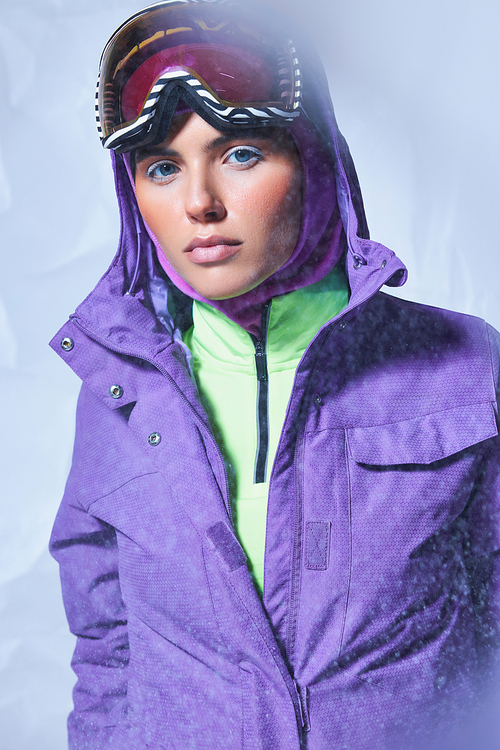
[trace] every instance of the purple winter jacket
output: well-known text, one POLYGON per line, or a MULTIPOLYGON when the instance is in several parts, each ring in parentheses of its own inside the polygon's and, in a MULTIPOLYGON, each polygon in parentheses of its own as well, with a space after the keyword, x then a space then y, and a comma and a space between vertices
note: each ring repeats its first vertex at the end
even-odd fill
POLYGON ((73 464, 51 541, 51 551, 60 564, 64 599, 71 630, 79 637, 72 664, 78 677, 69 727, 72 750, 332 750, 412 747, 454 721, 496 677, 498 640, 500 441, 496 434, 500 336, 479 319, 406 302, 379 292, 381 285, 402 283, 406 270, 390 250, 357 234, 366 235, 356 177, 344 142, 337 130, 321 75, 315 89, 316 120, 337 161, 337 188, 348 244, 345 261, 351 292, 349 307, 320 330, 299 364, 271 476, 268 508, 263 601, 258 597, 233 530, 225 467, 191 376, 178 330, 189 324, 189 299, 172 289, 166 306, 167 281, 158 272, 144 231, 137 234, 135 200, 121 160, 115 166, 122 222, 121 246, 109 270, 53 340, 52 345, 82 379, 73 464))

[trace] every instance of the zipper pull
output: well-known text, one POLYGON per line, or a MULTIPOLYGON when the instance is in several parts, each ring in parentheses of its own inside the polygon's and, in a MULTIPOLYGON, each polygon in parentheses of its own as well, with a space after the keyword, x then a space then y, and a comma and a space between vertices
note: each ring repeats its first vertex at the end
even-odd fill
POLYGON ((267 363, 267 359, 265 349, 265 345, 260 341, 255 341, 255 358, 257 378, 259 382, 267 381, 268 377, 267 363))
POLYGON ((254 343, 255 351, 255 358, 257 378, 259 382, 264 382, 268 380, 267 358, 266 349, 266 344, 270 312, 271 301, 264 303, 261 322, 261 337, 259 341, 251 334, 254 343))
POLYGON ((302 728, 305 732, 309 732, 311 729, 310 719, 308 705, 308 690, 307 686, 301 686, 294 679, 294 685, 298 700, 302 728))

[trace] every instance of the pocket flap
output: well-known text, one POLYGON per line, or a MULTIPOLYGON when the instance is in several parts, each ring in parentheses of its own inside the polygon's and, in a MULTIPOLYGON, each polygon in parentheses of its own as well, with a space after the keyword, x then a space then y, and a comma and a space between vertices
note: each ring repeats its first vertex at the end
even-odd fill
POLYGON ((414 419, 383 425, 359 428, 351 428, 347 430, 349 450, 351 456, 358 463, 377 465, 428 464, 448 457, 498 434, 494 408, 492 402, 482 402, 433 413, 414 419))

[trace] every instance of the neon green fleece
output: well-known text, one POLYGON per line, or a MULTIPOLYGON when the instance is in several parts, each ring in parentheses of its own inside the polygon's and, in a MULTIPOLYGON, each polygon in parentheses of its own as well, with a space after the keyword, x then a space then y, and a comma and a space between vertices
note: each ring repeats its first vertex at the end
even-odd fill
POLYGON ((348 301, 348 285, 343 271, 335 268, 326 278, 314 284, 273 299, 271 304, 266 345, 269 389, 268 411, 269 417, 269 443, 266 482, 254 484, 254 470, 257 445, 257 383, 254 344, 249 334, 219 311, 207 304, 193 301, 193 326, 183 338, 192 352, 195 378, 216 439, 226 462, 236 530, 249 562, 249 567, 259 588, 263 589, 265 539, 268 483, 293 383, 296 368, 307 346, 322 326, 344 308, 348 301))

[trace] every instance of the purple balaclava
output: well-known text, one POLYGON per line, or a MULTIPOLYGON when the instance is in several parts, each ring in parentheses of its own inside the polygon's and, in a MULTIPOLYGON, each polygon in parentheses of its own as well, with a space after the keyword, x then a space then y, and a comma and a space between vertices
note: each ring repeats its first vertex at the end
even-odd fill
MULTIPOLYGON (((177 288, 191 298, 209 304, 222 312, 252 334, 259 336, 262 306, 274 296, 285 294, 318 281, 326 276, 334 267, 342 255, 345 247, 345 236, 336 196, 336 188, 332 158, 314 127, 304 118, 298 117, 289 129, 296 144, 300 156, 302 171, 302 201, 300 233, 295 249, 282 267, 256 287, 238 296, 222 300, 210 300, 197 293, 173 268, 164 254, 156 237, 146 224, 146 229, 156 249, 159 262, 167 275, 177 288)), ((181 104, 176 114, 182 114, 191 110, 181 104)), ((129 177, 133 181, 128 158, 126 160, 129 177)))

